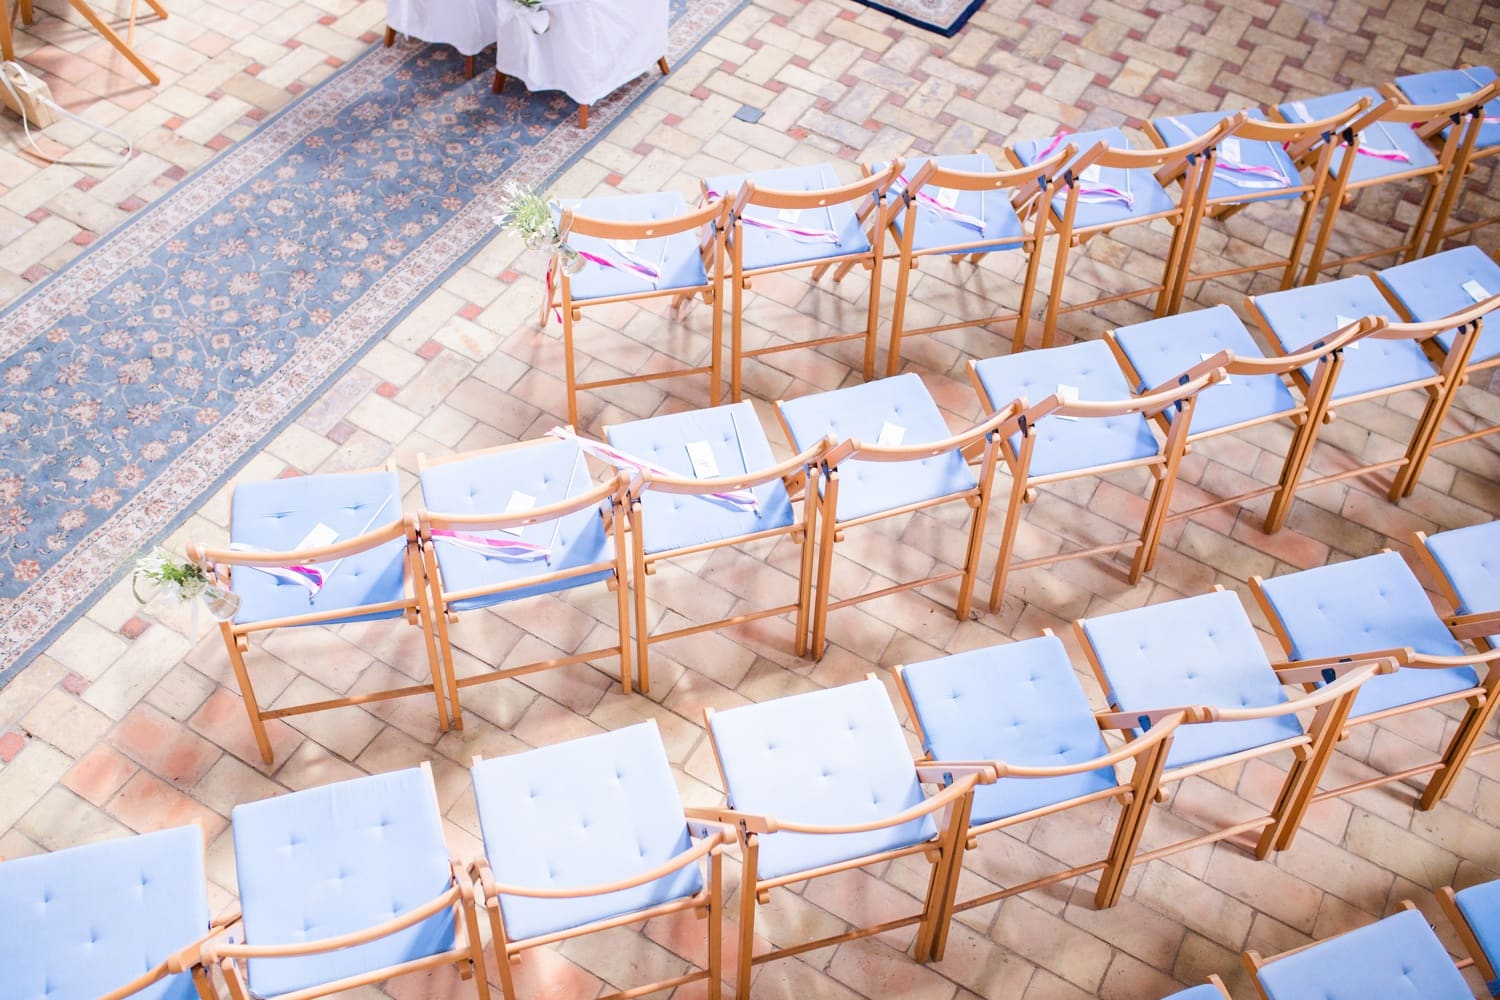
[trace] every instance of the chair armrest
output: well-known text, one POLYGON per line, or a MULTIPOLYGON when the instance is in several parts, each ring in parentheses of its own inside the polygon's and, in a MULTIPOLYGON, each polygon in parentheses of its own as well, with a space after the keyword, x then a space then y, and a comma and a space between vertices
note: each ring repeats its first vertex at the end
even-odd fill
POLYGON ((1218 718, 1223 721, 1241 721, 1279 717, 1317 707, 1354 693, 1366 681, 1377 674, 1393 673, 1397 668, 1394 662, 1388 658, 1375 661, 1363 661, 1337 680, 1316 691, 1277 705, 1238 709, 1226 708, 1217 709, 1218 718))
POLYGON ((615 882, 587 886, 564 888, 543 888, 514 885, 495 881, 487 863, 484 867, 485 876, 480 879, 486 902, 501 895, 541 899, 569 899, 603 895, 626 890, 656 881, 684 868, 715 851, 725 842, 723 833, 716 831, 707 837, 693 844, 689 848, 650 870, 615 882))
POLYGON ((966 762, 962 761, 946 762, 931 761, 916 764, 919 782, 946 786, 952 778, 974 775, 978 784, 992 784, 998 775, 996 762, 978 761, 966 762))
POLYGON ((461 898, 460 889, 455 885, 442 894, 406 913, 376 925, 334 937, 307 942, 273 945, 261 945, 207 942, 201 947, 199 961, 205 965, 210 965, 223 958, 297 957, 338 950, 380 939, 417 924, 446 909, 461 898))
POLYGON ((710 821, 728 826, 742 833, 774 833, 778 827, 776 821, 768 817, 742 812, 726 807, 686 807, 683 813, 691 820, 710 821))
POLYGON ((1160 725, 1180 717, 1179 721, 1172 721, 1172 728, 1181 722, 1191 723, 1215 721, 1217 709, 1209 706, 1176 706, 1137 711, 1119 710, 1095 713, 1095 720, 1101 729, 1130 730, 1145 728, 1147 736, 1160 725))
POLYGON ((1447 617, 1444 621, 1456 639, 1468 640, 1500 634, 1500 609, 1495 610, 1447 617))
POLYGON ((808 824, 782 819, 774 820, 777 830, 802 833, 835 835, 861 833, 903 825, 946 807, 951 803, 971 794, 978 779, 977 772, 959 777, 951 784, 937 793, 928 797, 921 803, 897 814, 864 823, 845 825, 824 825, 808 824))

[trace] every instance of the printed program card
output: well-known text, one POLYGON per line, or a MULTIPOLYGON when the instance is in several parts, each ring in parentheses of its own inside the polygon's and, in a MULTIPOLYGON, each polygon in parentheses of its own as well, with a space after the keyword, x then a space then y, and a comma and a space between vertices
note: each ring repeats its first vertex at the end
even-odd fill
MULTIPOLYGON (((528 511, 534 508, 536 504, 536 498, 520 491, 513 491, 503 513, 508 515, 528 511)), ((524 530, 524 526, 515 526, 502 529, 504 533, 519 536, 524 530)))
POLYGON ((779 211, 777 215, 778 220, 784 223, 791 224, 796 224, 800 221, 801 210, 794 208, 787 208, 779 211))
POLYGON ((876 444, 881 447, 899 447, 904 439, 905 427, 886 421, 882 425, 876 444))
POLYGON ((686 448, 693 471, 695 477, 700 479, 715 478, 719 476, 720 472, 711 447, 707 441, 688 442, 686 448))
POLYGON ((1471 298, 1476 303, 1482 302, 1489 297, 1489 293, 1479 281, 1471 278, 1460 286, 1471 298))
POLYGON ((331 544, 338 539, 339 533, 333 528, 319 521, 296 546, 297 551, 316 548, 321 548, 331 544))

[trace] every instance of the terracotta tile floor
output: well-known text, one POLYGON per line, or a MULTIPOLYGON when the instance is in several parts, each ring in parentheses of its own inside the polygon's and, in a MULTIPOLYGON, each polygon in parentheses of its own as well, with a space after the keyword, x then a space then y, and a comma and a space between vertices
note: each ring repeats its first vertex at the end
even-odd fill
MULTIPOLYGON (((227 815, 236 802, 432 759, 454 852, 475 853, 477 828, 464 771, 468 760, 650 718, 658 719, 688 802, 720 801, 700 711, 844 682, 906 662, 1058 628, 1077 617, 1226 586, 1244 594, 1250 578, 1404 546, 1410 530, 1451 528, 1500 516, 1500 459, 1492 442, 1440 451, 1409 502, 1387 505, 1378 475, 1305 492, 1278 536, 1259 531, 1264 502, 1171 524, 1155 573, 1131 588, 1119 560, 1095 559, 1016 575, 1000 611, 953 621, 951 585, 836 613, 822 662, 795 660, 783 622, 656 647, 651 695, 622 697, 606 665, 576 667, 476 690, 464 732, 443 734, 420 701, 341 711, 275 726, 276 765, 259 764, 217 634, 194 639, 183 615, 137 607, 123 586, 108 595, 0 694, 0 854, 12 857, 196 819, 206 828, 214 906, 228 906, 235 881, 227 815)), ((951 151, 1196 109, 1266 102, 1474 60, 1492 62, 1500 44, 1500 5, 1473 2, 992 1, 950 42, 855 5, 824 0, 756 0, 668 78, 555 186, 565 196, 671 187, 692 194, 702 175, 837 158, 849 178, 859 162, 907 152, 951 151), (743 103, 765 109, 757 126, 731 118, 743 103)), ((1409 787, 1373 790, 1316 808, 1293 849, 1259 865, 1228 844, 1137 867, 1117 909, 1095 912, 1088 879, 963 914, 942 964, 921 968, 904 957, 909 931, 760 967, 756 996, 1156 997, 1217 971, 1247 998, 1240 949, 1280 950, 1369 921, 1410 897, 1432 915, 1435 887, 1500 875, 1500 755, 1476 760, 1445 804, 1419 813, 1409 787)), ((64 103, 139 136, 140 157, 102 182, 73 167, 40 167, 20 155, 15 119, 0 124, 0 301, 11 299, 369 43, 385 16, 379 0, 172 2, 170 21, 141 27, 142 45, 165 79, 149 89, 57 0, 41 0, 39 21, 17 43, 64 103)), ((394 454, 409 487, 416 454, 474 448, 540 433, 563 415, 558 327, 535 329, 539 263, 499 236, 244 469, 247 478, 368 466, 394 454)), ((420 648, 415 632, 393 625, 273 636, 252 653, 265 700, 359 688, 410 665, 420 648)), ((520 968, 528 996, 589 996, 622 970, 676 970, 695 931, 667 922, 531 957, 520 968)), ((758 927, 773 940, 887 915, 911 902, 915 871, 900 865, 774 896, 758 927)), ((456 631, 469 670, 516 647, 581 648, 612 606, 596 593, 468 617, 456 631)), ((702 355, 708 315, 701 306, 678 326, 658 313, 603 309, 580 328, 592 374, 702 355)), ((853 535, 839 550, 834 586, 842 593, 885 585, 888 573, 956 555, 959 524, 948 513, 853 535)), ((856 277, 834 292, 788 276, 757 286, 746 338, 757 345, 861 318, 865 291, 856 277)), ((1029 514, 1020 549, 1028 555, 1056 549, 1060 530, 1113 540, 1138 504, 1139 478, 1050 492, 1029 514)), ((967 884, 1008 879, 1098 840, 1103 810, 987 840, 967 861, 967 884)), ((1017 261, 991 258, 977 274, 934 265, 913 285, 909 324, 937 322, 1016 300, 1017 261)), ((694 559, 660 577, 663 622, 697 613, 681 597, 732 605, 758 590, 765 562, 786 566, 785 551, 694 559)), ((1266 801, 1279 772, 1261 764, 1185 782, 1155 818, 1149 840, 1266 801)), ((912 342, 907 357, 958 425, 978 412, 962 363, 1008 349, 1007 334, 966 330, 912 342)), ((1076 257, 1065 296, 1076 303, 1157 270, 1167 234, 1153 229, 1098 241, 1076 257)), ((1179 504, 1273 476, 1284 435, 1268 431, 1191 455, 1179 504)), ((773 400, 850 383, 851 349, 750 364, 746 383, 768 428, 773 400)), ((1453 727, 1453 713, 1356 732, 1336 768, 1353 774, 1433 749, 1453 727)), ((1323 441, 1365 456, 1386 456, 1413 426, 1415 402, 1342 412, 1323 441)), ((1284 248, 1293 219, 1267 208, 1206 229, 1199 265, 1284 248)), ((691 383, 587 397, 583 426, 705 403, 703 387, 691 383)), ((1416 202, 1385 191, 1364 196, 1340 225, 1340 248, 1391 235, 1387 222, 1412 218, 1416 202)), ((1063 341, 1148 316, 1142 305, 1125 303, 1063 317, 1063 341)), ((1500 420, 1500 374, 1464 389, 1457 422, 1500 420)), ((227 500, 210 498, 171 541, 224 540, 227 500)), ((1195 305, 1235 304, 1264 280, 1196 289, 1195 305)), ((1464 210, 1496 211, 1497 189, 1488 167, 1472 180, 1464 210)), ((392 997, 457 995, 449 978, 391 983, 392 997)), ((1337 469, 1347 458, 1325 445, 1314 470, 1337 469)), ((1000 519, 992 518, 981 584, 987 581, 1000 519)), ((71 144, 79 133, 61 125, 47 135, 71 144)), ((1500 232, 1478 238, 1493 253, 1500 232)))

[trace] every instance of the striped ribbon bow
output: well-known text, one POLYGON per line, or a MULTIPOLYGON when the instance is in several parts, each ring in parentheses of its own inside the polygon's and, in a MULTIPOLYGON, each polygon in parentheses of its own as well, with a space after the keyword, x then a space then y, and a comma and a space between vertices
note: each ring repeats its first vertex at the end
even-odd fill
MULTIPOLYGON (((841 242, 836 233, 831 229, 807 229, 774 220, 755 218, 740 213, 739 218, 744 225, 784 234, 800 241, 836 243, 841 242)), ((721 197, 719 191, 706 191, 705 197, 710 200, 721 197)), ((832 224, 830 210, 830 225, 832 224)))
MULTIPOLYGON (((274 566, 244 566, 243 569, 252 569, 266 574, 278 579, 305 587, 309 592, 309 601, 316 597, 324 585, 326 578, 322 570, 312 566, 295 565, 282 567, 274 566)), ((249 552, 265 551, 246 543, 231 543, 230 551, 249 552)))
MULTIPOLYGON (((1215 165, 1216 173, 1220 170, 1227 172, 1221 177, 1226 183, 1245 189, 1272 189, 1289 186, 1290 180, 1277 166, 1248 164, 1236 158, 1229 158, 1221 146, 1215 165), (1253 180, 1249 177, 1262 177, 1266 180, 1253 180), (1249 175, 1244 177, 1234 176, 1236 174, 1249 175)), ((1193 138, 1197 135, 1179 120, 1168 115, 1164 120, 1182 132, 1189 138, 1193 138)))
POLYGON ((550 559, 551 547, 518 539, 502 539, 479 534, 434 528, 430 534, 435 538, 442 539, 455 545, 484 555, 510 562, 527 562, 550 559))
MULTIPOLYGON (((915 198, 924 206, 935 212, 945 216, 955 222, 975 229, 981 233, 985 232, 985 224, 983 220, 962 212, 955 207, 946 205, 929 195, 924 191, 915 191, 915 198)), ((909 186, 908 178, 904 175, 898 175, 898 182, 905 186, 909 186)))

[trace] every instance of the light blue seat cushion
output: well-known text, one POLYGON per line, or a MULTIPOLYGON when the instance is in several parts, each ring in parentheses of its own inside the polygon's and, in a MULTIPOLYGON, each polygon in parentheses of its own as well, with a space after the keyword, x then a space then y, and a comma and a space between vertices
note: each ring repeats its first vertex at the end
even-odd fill
MULTIPOLYGON (((999 410, 1020 397, 1033 404, 1056 392, 1061 384, 1077 388, 1079 402, 1128 400, 1133 394, 1127 379, 1107 345, 1101 341, 1081 341, 1074 344, 985 359, 976 363, 975 370, 991 410, 999 410)), ((1030 474, 1036 477, 1158 456, 1161 448, 1147 418, 1137 412, 1102 418, 1044 416, 1038 421, 1030 474)), ((1020 448, 1019 432, 1011 437, 1012 447, 1020 448)))
MULTIPOLYGON (((1360 138, 1361 146, 1381 150, 1398 150, 1406 156, 1406 160, 1395 160, 1362 153, 1357 155, 1349 179, 1349 185, 1357 185, 1393 175, 1434 166, 1438 159, 1415 131, 1406 122, 1378 122, 1365 129, 1360 138)), ((1333 94, 1279 105, 1278 110, 1288 121, 1303 122, 1324 119, 1347 109, 1362 97, 1369 97, 1371 109, 1384 100, 1374 88, 1363 87, 1333 94)), ((1348 149, 1341 141, 1332 152, 1329 165, 1330 176, 1336 176, 1348 149)))
MULTIPOLYGON (((1407 647, 1419 653, 1441 656, 1463 656, 1463 650, 1435 613, 1420 583, 1400 556, 1392 551, 1275 577, 1263 582, 1263 591, 1292 644, 1293 660, 1348 655, 1407 647)), ((1351 714, 1356 717, 1471 688, 1477 684, 1477 675, 1471 666, 1434 669, 1413 667, 1370 679, 1361 687, 1351 714)))
MULTIPOLYGON (((917 199, 917 222, 913 236, 913 248, 918 253, 934 248, 963 246, 961 253, 985 252, 1019 247, 1023 234, 1022 226, 1005 189, 983 191, 960 191, 952 209, 984 223, 983 231, 970 223, 959 221, 923 199, 917 199)), ((996 173, 998 168, 987 153, 936 156, 937 165, 949 170, 973 173, 996 173)), ((902 178, 913 179, 928 161, 928 157, 916 157, 906 161, 902 178)), ((899 200, 906 190, 906 180, 899 178, 888 196, 899 200)), ((897 234, 904 237, 905 212, 897 212, 894 221, 897 234)), ((939 196, 938 190, 929 185, 923 188, 922 193, 936 200, 939 196)), ((875 170, 885 169, 886 164, 875 164, 875 170)))
MULTIPOLYGON (((942 440, 953 435, 919 376, 909 373, 778 403, 796 450, 800 452, 831 433, 840 442, 853 438, 866 445, 876 444, 886 423, 903 428, 902 446, 942 440)), ((839 467, 838 520, 844 521, 973 489, 977 482, 961 452, 956 450, 914 462, 844 461, 839 467)))
MULTIPOLYGON (((89 1000, 129 983, 204 936, 209 928, 202 830, 196 826, 183 826, 0 863, 0 998, 10 1000, 89 1000)), ((135 995, 143 1000, 195 1000, 198 994, 188 974, 169 976, 135 995)))
MULTIPOLYGON (((486 856, 498 883, 547 890, 583 888, 625 880, 659 867, 691 847, 683 809, 656 724, 649 722, 517 754, 477 762, 471 771, 486 856)), ((695 862, 662 879, 615 893, 570 899, 547 899, 502 895, 500 901, 508 937, 515 942, 630 913, 698 893, 704 882, 695 862)))
POLYGON ((1310 948, 1274 960, 1261 968, 1257 977, 1270 1000, 1456 1000, 1471 1000, 1472 994, 1450 957, 1419 911, 1403 911, 1377 922, 1320 942, 1310 948))
MULTIPOLYGON (((838 242, 797 237, 780 230, 748 225, 742 227, 743 248, 742 263, 744 270, 751 271, 868 252, 871 247, 864 225, 854 213, 860 201, 847 201, 821 208, 802 209, 796 222, 781 218, 781 210, 753 204, 747 206, 744 213, 747 218, 766 220, 776 226, 788 226, 804 230, 832 232, 838 242)), ((842 186, 830 164, 781 168, 750 174, 726 175, 705 181, 710 196, 717 193, 732 203, 745 180, 752 181, 757 188, 796 192, 825 190, 842 186)))
MULTIPOLYGON (((318 474, 235 484, 231 502, 231 541, 261 551, 292 551, 320 524, 337 531, 337 541, 346 541, 361 534, 387 526, 403 517, 397 474, 383 472, 318 474)), ((330 612, 402 600, 406 597, 405 560, 406 542, 403 536, 369 550, 350 555, 338 563, 321 563, 325 584, 310 601, 308 588, 245 565, 233 568, 233 589, 242 600, 234 621, 245 624, 291 616, 330 612)), ((404 613, 399 609, 368 614, 353 613, 327 621, 350 622, 395 617, 404 613)))
MULTIPOLYGON (((1500 610, 1500 520, 1439 533, 1427 538, 1427 547, 1460 600, 1458 613, 1464 615, 1500 610)), ((1491 637, 1500 646, 1500 635, 1491 637)))
MULTIPOLYGON (((502 514, 518 492, 534 498, 534 508, 552 505, 595 488, 581 449, 574 441, 550 440, 543 443, 487 453, 469 459, 440 463, 422 471, 419 478, 425 505, 434 512, 453 515, 502 514)), ((557 520, 528 525, 517 535, 496 531, 486 535, 503 540, 520 539, 552 550, 551 560, 510 561, 439 539, 434 542, 444 591, 451 594, 472 589, 511 586, 536 576, 612 560, 613 550, 598 509, 589 506, 557 520)), ((580 575, 496 593, 476 595, 451 602, 452 609, 462 611, 572 588, 607 579, 614 570, 604 569, 580 575)))
MULTIPOLYGON (((924 748, 935 761, 995 760, 1016 765, 1056 767, 1084 763, 1108 752, 1089 704, 1060 641, 1051 635, 1012 644, 982 648, 904 667, 903 674, 924 738, 924 748)), ((970 823, 978 825, 1116 787, 1115 769, 1108 766, 1074 775, 1050 778, 1002 777, 995 784, 977 786, 970 823)))
MULTIPOLYGON (((771 448, 751 403, 743 403, 681 412, 610 426, 605 431, 610 444, 623 452, 663 467, 684 478, 696 478, 686 446, 706 441, 712 450, 720 478, 764 469, 775 463, 771 448)), ((716 542, 792 525, 794 518, 791 502, 780 479, 754 488, 759 510, 740 510, 709 498, 646 490, 641 500, 645 551, 651 554, 716 542)))
MULTIPOLYGON (((1080 181, 1080 198, 1074 217, 1074 230, 1115 225, 1135 219, 1171 211, 1177 203, 1156 179, 1152 170, 1143 168, 1131 169, 1101 167, 1098 180, 1080 181), (1090 187, 1110 187, 1129 194, 1134 198, 1129 206, 1120 200, 1086 201, 1082 197, 1090 187)), ((1129 150, 1130 141, 1118 127, 1068 134, 1054 146, 1052 138, 1019 142, 1011 148, 1024 166, 1044 159, 1071 142, 1080 156, 1102 139, 1113 149, 1129 150)), ((1059 185, 1052 202, 1055 211, 1061 214, 1066 198, 1066 186, 1059 185)))
MULTIPOLYGON (((1490 295, 1500 294, 1500 266, 1479 247, 1467 245, 1378 271, 1376 278, 1392 292, 1415 321, 1437 320, 1472 307, 1477 303, 1462 287, 1468 281, 1476 281, 1490 295)), ((1500 357, 1500 325, 1487 320, 1471 355, 1471 364, 1500 357)), ((1454 339, 1453 331, 1445 331, 1436 338, 1445 351, 1451 350, 1454 339)))
MULTIPOLYGON (((654 282, 628 268, 630 260, 608 240, 577 234, 569 234, 568 245, 609 261, 616 266, 611 268, 588 260, 578 273, 568 278, 572 298, 580 300, 647 293, 656 290, 704 286, 708 280, 699 249, 699 232, 697 228, 668 236, 639 240, 630 253, 640 261, 658 269, 659 276, 654 282)), ((611 221, 644 223, 659 219, 670 219, 686 214, 688 208, 682 196, 675 191, 562 201, 560 207, 573 209, 579 215, 611 221)))
MULTIPOLYGON (((1471 887, 1457 892, 1455 898, 1459 909, 1472 929, 1492 967, 1500 966, 1500 879, 1471 887)), ((1500 992, 1500 981, 1488 985, 1492 994, 1500 992)))
MULTIPOLYGON (((883 684, 875 679, 716 712, 708 722, 723 770, 729 806, 748 813, 807 824, 830 826, 862 824, 893 816, 919 805, 924 798, 911 757, 883 684)), ((782 831, 760 836, 759 877, 768 879, 927 842, 937 834, 931 815, 895 826, 856 834, 807 834, 782 831)))
MULTIPOLYGON (((1208 706, 1233 709, 1275 706, 1289 700, 1269 662, 1235 593, 1215 592, 1084 620, 1085 631, 1109 685, 1108 698, 1119 710, 1127 712, 1183 706, 1208 706)), ((1188 724, 1177 729, 1167 765, 1187 765, 1298 737, 1304 732, 1294 714, 1263 719, 1188 724)))
MULTIPOLYGON (((1330 335, 1340 327, 1339 316, 1351 321, 1371 315, 1399 322, 1399 318, 1369 276, 1358 276, 1259 295, 1253 300, 1267 322, 1281 352, 1290 354, 1314 342, 1321 335, 1330 335)), ((1409 339, 1390 340, 1365 337, 1344 350, 1344 363, 1332 396, 1337 399, 1396 387, 1432 377, 1436 371, 1418 343, 1409 339)), ((1315 363, 1301 369, 1309 380, 1313 377, 1315 363)))
MULTIPOLYGON (((1496 75, 1493 69, 1486 67, 1472 67, 1466 70, 1442 70, 1396 77, 1395 84, 1411 103, 1422 105, 1447 103, 1463 95, 1471 94, 1494 82, 1496 75)), ((1487 122, 1482 125, 1475 149, 1480 150, 1500 146, 1500 124, 1487 122)), ((1500 101, 1493 100, 1485 105, 1485 118, 1500 118, 1500 101)), ((1442 133, 1446 139, 1448 131, 1446 127, 1442 133)))
POLYGON ((1210 983, 1204 983, 1170 995, 1162 1000, 1224 1000, 1224 993, 1216 986, 1210 983))
MULTIPOLYGON (((450 862, 432 780, 425 770, 412 768, 307 789, 235 807, 231 816, 245 942, 255 945, 297 944, 344 935, 385 923, 446 893, 451 886, 450 862)), ((249 990, 258 997, 270 997, 446 952, 454 947, 454 920, 447 907, 410 928, 359 946, 302 957, 249 959, 249 990)))
MULTIPOLYGON (((1169 381, 1208 356, 1227 349, 1240 358, 1260 358, 1265 356, 1233 310, 1222 304, 1208 309, 1184 313, 1119 328, 1114 333, 1119 346, 1143 381, 1136 389, 1142 393, 1169 381)), ((1297 402, 1279 375, 1235 375, 1198 393, 1190 427, 1196 435, 1252 420, 1295 410, 1297 402)), ((1168 419, 1176 419, 1176 407, 1169 407, 1165 412, 1168 419)))
MULTIPOLYGON (((1246 186, 1248 182, 1273 182, 1275 178, 1234 170, 1225 163, 1225 152, 1221 144, 1209 190, 1211 200, 1230 202, 1249 200, 1282 200, 1297 196, 1277 189, 1246 186)), ((1237 138, 1239 157, 1238 162, 1246 166, 1269 167, 1278 171, 1283 179, 1281 187, 1293 187, 1301 184, 1301 175, 1280 143, 1237 138)), ((1237 112, 1230 110, 1219 110, 1152 119, 1152 123, 1163 140, 1174 147, 1206 133, 1237 112)), ((1247 118, 1263 122, 1266 116, 1258 109, 1248 109, 1247 118)))

